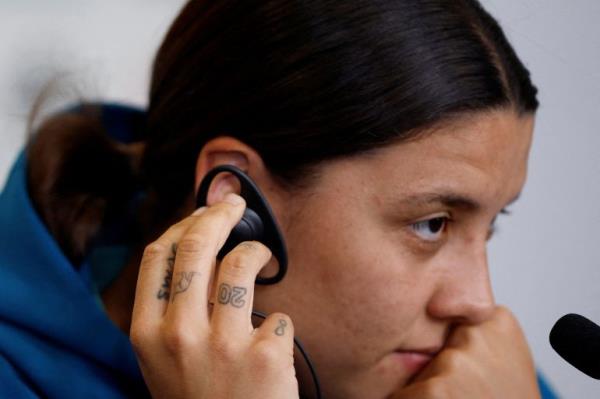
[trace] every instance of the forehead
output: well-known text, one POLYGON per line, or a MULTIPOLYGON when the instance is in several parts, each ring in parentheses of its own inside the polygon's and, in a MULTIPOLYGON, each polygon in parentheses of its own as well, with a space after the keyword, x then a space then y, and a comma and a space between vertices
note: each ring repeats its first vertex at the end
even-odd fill
POLYGON ((488 112, 482 112, 460 117, 439 125, 414 140, 392 144, 366 155, 340 161, 336 179, 343 178, 354 182, 354 189, 360 185, 362 191, 371 190, 379 195, 388 195, 396 197, 403 195, 413 195, 419 192, 451 192, 476 198, 482 202, 508 201, 520 192, 525 181, 528 157, 533 131, 533 115, 519 116, 511 110, 496 110, 488 112))

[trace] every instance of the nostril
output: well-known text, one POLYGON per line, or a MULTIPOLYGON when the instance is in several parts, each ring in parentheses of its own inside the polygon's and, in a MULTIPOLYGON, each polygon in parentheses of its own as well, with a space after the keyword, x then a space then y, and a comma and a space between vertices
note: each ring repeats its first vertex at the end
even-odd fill
POLYGON ((447 278, 433 295, 428 304, 427 309, 430 316, 436 319, 450 321, 451 323, 470 324, 479 324, 491 318, 496 306, 491 287, 488 280, 479 278, 475 280, 472 277, 470 282, 466 275, 461 276, 456 275, 447 278))

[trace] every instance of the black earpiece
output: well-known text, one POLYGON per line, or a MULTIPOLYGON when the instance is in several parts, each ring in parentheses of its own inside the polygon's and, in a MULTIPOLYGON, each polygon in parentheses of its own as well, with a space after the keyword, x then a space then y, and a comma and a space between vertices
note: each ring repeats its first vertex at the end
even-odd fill
POLYGON ((266 200, 254 182, 242 170, 230 165, 223 165, 210 170, 202 181, 196 199, 196 207, 198 208, 206 205, 208 192, 211 182, 218 173, 229 172, 237 177, 241 186, 241 196, 246 200, 246 208, 241 220, 233 229, 217 257, 220 260, 237 245, 242 242, 254 240, 262 243, 269 248, 279 264, 279 271, 272 277, 257 277, 256 284, 268 285, 277 283, 283 279, 287 271, 287 253, 283 237, 273 215, 272 211, 266 200))

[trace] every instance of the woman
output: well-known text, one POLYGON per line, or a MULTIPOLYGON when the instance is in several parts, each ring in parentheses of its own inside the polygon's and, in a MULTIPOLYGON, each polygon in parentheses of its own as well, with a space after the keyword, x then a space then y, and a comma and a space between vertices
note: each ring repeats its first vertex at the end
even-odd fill
POLYGON ((316 386, 302 357, 293 358, 293 336, 300 338, 314 363, 324 398, 540 398, 531 355, 517 321, 508 310, 494 304, 486 262, 486 241, 492 237, 496 217, 519 196, 524 184, 537 102, 535 86, 494 19, 475 0, 324 1, 190 1, 177 17, 155 59, 148 109, 144 114, 121 106, 84 105, 49 119, 38 130, 14 168, 2 198, 3 244, 3 276, 9 295, 2 307, 2 377, 13 397, 134 397, 146 395, 172 398, 316 398, 316 386), (209 170, 220 165, 234 165, 246 172, 266 195, 287 243, 290 270, 279 284, 254 287, 255 276, 273 274, 278 262, 261 242, 243 242, 218 262, 215 256, 246 207, 236 179, 228 174, 217 175, 208 193, 208 206, 194 210, 198 186, 209 170), (252 326, 252 309, 269 315, 259 327, 252 326), (219 295, 223 286, 236 291, 236 297, 219 295))

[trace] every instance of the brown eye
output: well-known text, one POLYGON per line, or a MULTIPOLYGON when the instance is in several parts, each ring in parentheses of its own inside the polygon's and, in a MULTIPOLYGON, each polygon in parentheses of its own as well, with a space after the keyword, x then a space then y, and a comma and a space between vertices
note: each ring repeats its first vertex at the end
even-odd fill
POLYGON ((424 240, 429 241, 437 241, 441 236, 447 223, 448 219, 447 217, 436 217, 429 219, 425 220, 415 223, 411 225, 412 228, 418 236, 424 240))

